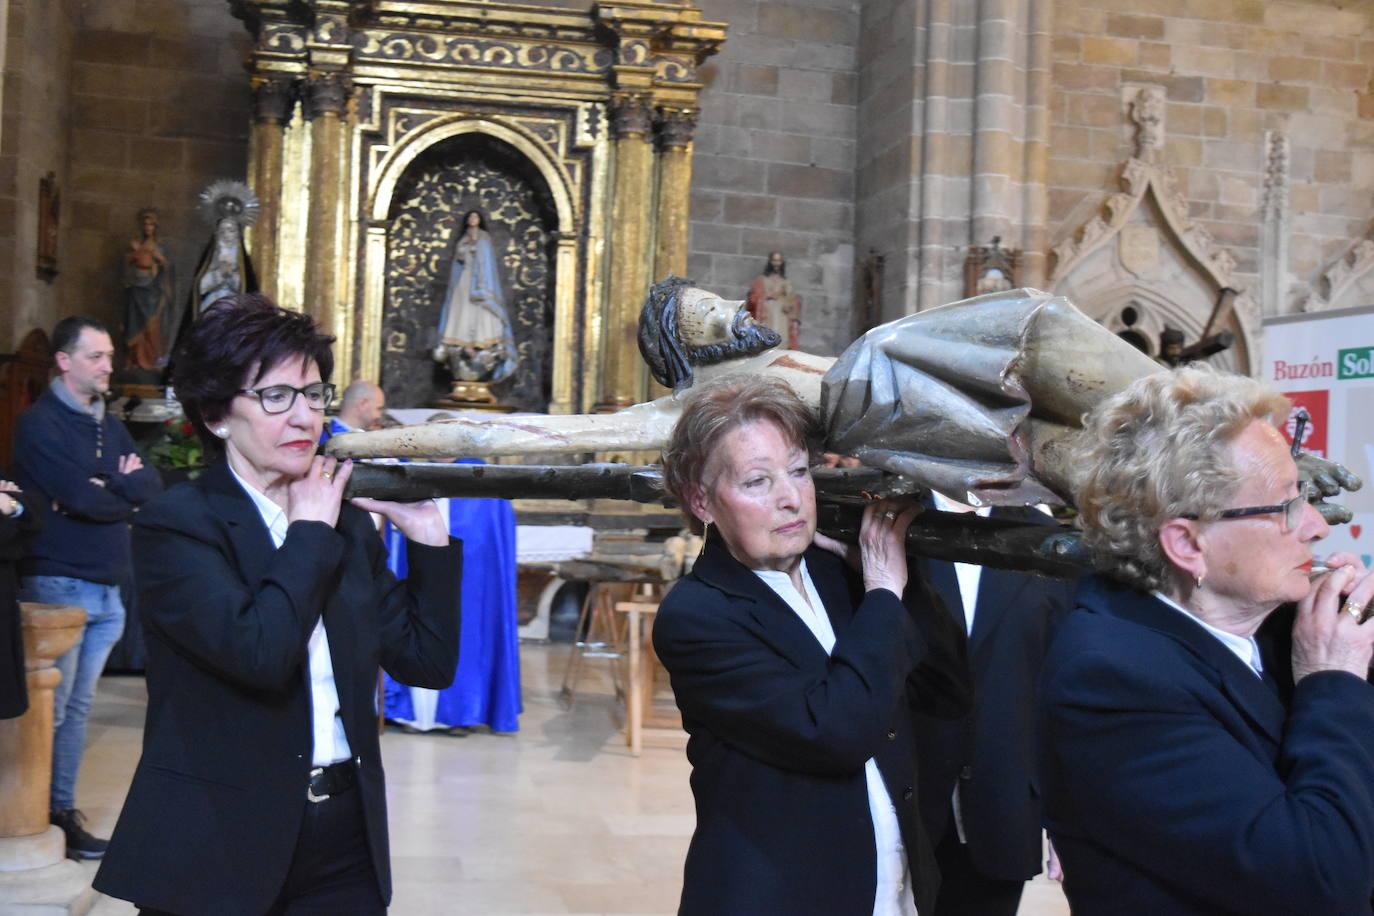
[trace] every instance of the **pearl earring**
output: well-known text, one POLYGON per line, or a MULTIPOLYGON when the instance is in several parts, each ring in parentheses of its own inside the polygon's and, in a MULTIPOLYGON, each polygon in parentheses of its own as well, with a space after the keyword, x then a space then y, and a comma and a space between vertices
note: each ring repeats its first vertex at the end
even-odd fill
POLYGON ((1202 589, 1203 585, 1203 576, 1198 574, 1195 578, 1195 583, 1198 590, 1202 589))
POLYGON ((220 426, 213 431, 215 435, 222 439, 227 438, 229 432, 228 428, 224 426, 220 426))

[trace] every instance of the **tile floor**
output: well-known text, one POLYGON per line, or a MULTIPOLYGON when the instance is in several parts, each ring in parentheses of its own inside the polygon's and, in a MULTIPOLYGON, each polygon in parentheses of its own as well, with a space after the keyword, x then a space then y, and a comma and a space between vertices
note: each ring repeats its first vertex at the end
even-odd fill
MULTIPOLYGON (((521 646, 525 711, 518 736, 475 734, 462 738, 388 732, 382 741, 388 777, 395 893, 391 913, 400 916, 496 916, 500 914, 672 914, 675 910, 682 862, 693 826, 688 766, 680 748, 646 747, 640 759, 632 757, 625 746, 603 661, 588 660, 570 709, 557 698, 569 649, 566 644, 526 644, 521 646)), ((90 722, 88 751, 79 784, 79 799, 98 835, 109 835, 138 757, 146 695, 141 677, 104 677, 90 722)), ((1065 916, 1069 911, 1058 886, 1040 877, 1028 883, 1020 911, 1023 916, 1065 916)), ((126 916, 135 912, 130 904, 105 898, 94 909, 95 916, 126 916)))

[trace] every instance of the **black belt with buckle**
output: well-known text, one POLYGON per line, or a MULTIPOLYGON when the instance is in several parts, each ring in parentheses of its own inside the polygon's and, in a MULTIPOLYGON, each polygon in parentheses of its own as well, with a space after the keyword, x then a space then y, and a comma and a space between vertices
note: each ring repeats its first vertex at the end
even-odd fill
POLYGON ((323 767, 315 767, 310 772, 310 778, 307 790, 307 797, 310 802, 317 803, 322 802, 333 796, 353 788, 356 782, 356 766, 354 760, 349 759, 323 767))

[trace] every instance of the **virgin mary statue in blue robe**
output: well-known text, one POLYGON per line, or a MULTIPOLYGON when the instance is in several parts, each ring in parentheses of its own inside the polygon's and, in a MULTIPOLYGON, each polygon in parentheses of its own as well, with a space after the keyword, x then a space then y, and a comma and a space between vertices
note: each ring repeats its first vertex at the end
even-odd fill
POLYGON ((513 336, 493 245, 481 211, 473 210, 464 215, 462 231, 455 244, 438 325, 439 341, 433 353, 433 359, 447 365, 455 380, 492 382, 504 379, 514 371, 517 361, 513 336))

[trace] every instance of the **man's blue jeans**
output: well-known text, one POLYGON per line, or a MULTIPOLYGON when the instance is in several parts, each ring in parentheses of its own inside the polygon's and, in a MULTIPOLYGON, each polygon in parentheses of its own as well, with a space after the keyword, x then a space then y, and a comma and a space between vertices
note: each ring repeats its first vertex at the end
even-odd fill
POLYGON ((81 606, 87 611, 87 619, 80 642, 55 660, 63 677, 54 692, 54 731, 50 804, 51 811, 75 808, 75 788, 85 743, 86 726, 97 684, 111 650, 124 631, 125 613, 118 587, 65 576, 33 576, 21 578, 21 596, 24 601, 81 606))

